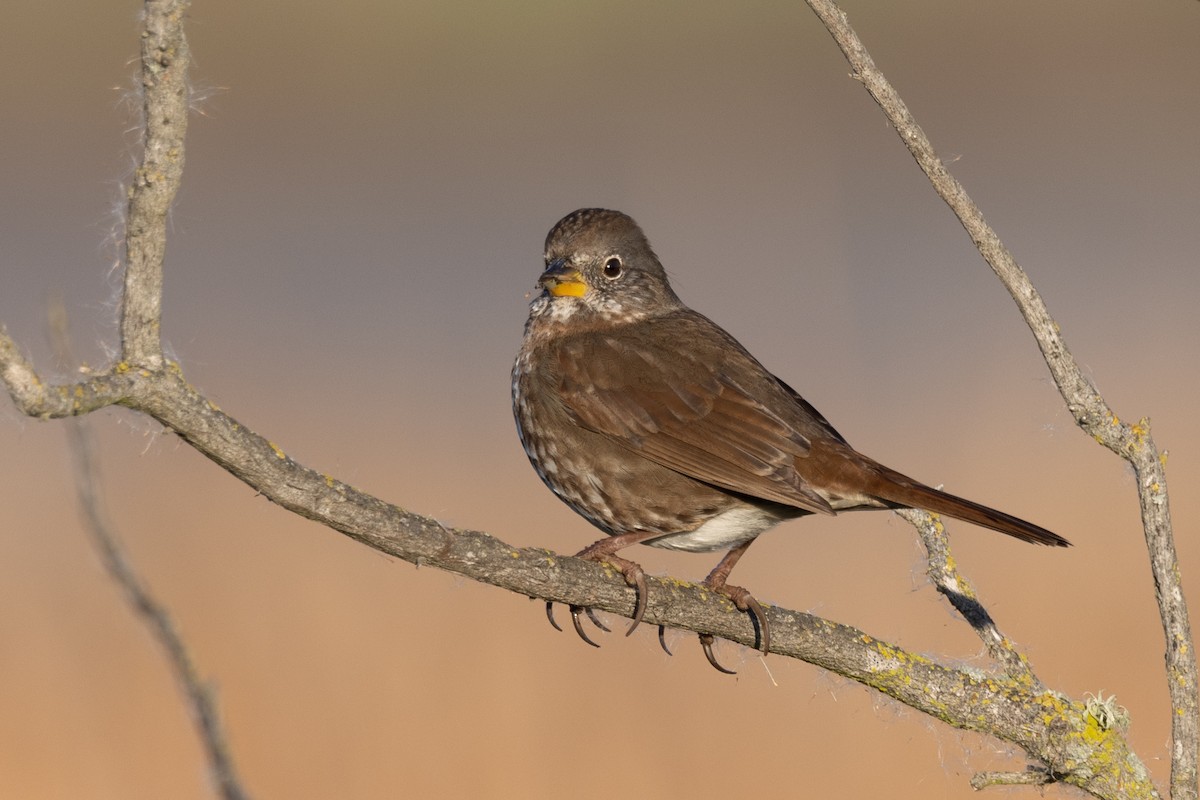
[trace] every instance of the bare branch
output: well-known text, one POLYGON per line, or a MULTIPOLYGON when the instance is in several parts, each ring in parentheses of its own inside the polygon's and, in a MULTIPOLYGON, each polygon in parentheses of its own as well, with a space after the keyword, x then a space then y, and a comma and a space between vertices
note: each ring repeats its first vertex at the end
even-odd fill
POLYGON ((939 195, 949 205, 989 265, 1009 291, 1033 333, 1062 396, 1080 428, 1131 464, 1137 477, 1138 497, 1166 646, 1167 679, 1172 705, 1172 755, 1171 796, 1177 800, 1197 800, 1197 768, 1200 739, 1200 708, 1197 697, 1197 663, 1172 531, 1165 474, 1165 459, 1153 443, 1146 418, 1135 424, 1124 423, 1109 407, 1081 371, 1038 292, 958 181, 951 176, 904 103, 876 66, 840 8, 831 0, 806 0, 828 29, 855 71, 854 75, 875 99, 939 195))
POLYGON ((143 152, 129 189, 125 241, 125 278, 120 330, 124 360, 136 366, 157 369, 162 367, 161 326, 162 287, 168 213, 180 184, 184 162, 184 144, 189 108, 187 76, 189 53, 182 22, 190 0, 146 0, 141 54, 144 126, 143 152))
POLYGON ((123 361, 107 373, 78 384, 47 385, 22 355, 17 345, 0 325, 0 375, 12 399, 23 413, 44 420, 82 415, 107 406, 121 403, 131 390, 135 373, 123 361))
POLYGON ((152 635, 163 649, 169 664, 183 690, 209 763, 210 771, 221 797, 227 800, 246 800, 249 796, 241 786, 222 728, 212 694, 197 670, 183 639, 176 629, 168 611, 157 600, 140 578, 125 554, 112 524, 102 509, 96 489, 99 472, 87 420, 77 419, 67 423, 77 496, 86 526, 99 553, 104 567, 112 579, 123 591, 132 610, 142 617, 152 635))
POLYGON ((896 512, 917 529, 927 553, 928 575, 937 589, 965 619, 978 634, 990 656, 1000 664, 1006 673, 1015 678, 1028 681, 1031 686, 1042 687, 1025 656, 1017 650, 1011 640, 1000 632, 990 614, 979 600, 972 585, 959 571, 950 554, 948 537, 939 518, 923 510, 909 509, 896 512))

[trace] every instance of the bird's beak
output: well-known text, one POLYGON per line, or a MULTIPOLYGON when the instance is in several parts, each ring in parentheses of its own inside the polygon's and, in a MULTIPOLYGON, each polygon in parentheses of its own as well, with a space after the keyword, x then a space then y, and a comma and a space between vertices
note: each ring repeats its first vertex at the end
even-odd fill
POLYGON ((557 297, 565 296, 582 297, 588 291, 588 286, 581 273, 576 269, 567 265, 564 259, 555 259, 547 267, 540 277, 538 283, 543 288, 551 295, 557 297))

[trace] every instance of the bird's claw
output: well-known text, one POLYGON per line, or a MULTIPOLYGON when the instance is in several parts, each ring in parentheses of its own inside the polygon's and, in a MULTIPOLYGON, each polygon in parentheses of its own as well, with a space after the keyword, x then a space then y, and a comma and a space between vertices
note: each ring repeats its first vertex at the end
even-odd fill
MULTIPOLYGON (((726 584, 723 578, 715 572, 703 583, 712 591, 729 599, 739 611, 749 614, 754 625, 756 649, 767 655, 770 647, 770 626, 764 609, 747 589, 726 584)), ((725 668, 716 661, 712 648, 714 637, 710 634, 700 634, 699 638, 706 657, 710 664, 719 671, 726 674, 737 674, 733 671, 725 668)))
POLYGON ((744 606, 735 598, 731 598, 739 609, 750 614, 756 629, 756 639, 757 649, 761 651, 764 656, 769 654, 770 642, 770 629, 765 612, 760 603, 745 590, 738 587, 727 587, 738 590, 744 598, 745 602, 744 606))
POLYGON ((725 668, 717 661, 712 650, 712 646, 714 642, 714 637, 710 634, 699 634, 699 639, 705 655, 711 666, 720 672, 726 674, 733 675, 737 674, 736 671, 725 668))
POLYGON ((592 608, 586 608, 585 611, 590 621, 598 628, 606 633, 611 632, 611 629, 600 620, 592 608))
POLYGON ((712 591, 729 599, 737 609, 750 615, 755 629, 755 648, 762 652, 764 656, 769 653, 770 645, 770 626, 764 609, 748 590, 737 586, 728 585, 721 581, 706 580, 705 584, 712 591))
POLYGON ((621 570, 628 585, 635 589, 636 594, 634 614, 632 618, 632 623, 626 632, 626 636, 631 635, 641 623, 647 607, 648 587, 645 573, 641 566, 633 562, 620 559, 621 563, 617 565, 621 570))
MULTIPOLYGON (((628 585, 635 590, 636 598, 632 623, 626 632, 626 636, 632 634, 642 621, 647 607, 648 587, 646 576, 642 567, 634 562, 608 554, 592 553, 590 547, 581 552, 577 557, 608 563, 617 568, 621 573, 628 585)), ((580 606, 570 606, 574 628, 582 640, 595 647, 600 646, 584 632, 580 617, 581 613, 585 613, 589 619, 596 627, 605 632, 610 632, 610 628, 599 619, 593 609, 580 606)), ((556 630, 562 630, 554 618, 552 601, 547 601, 546 606, 547 619, 556 630)))
POLYGON ((545 607, 546 609, 546 615, 549 622, 554 629, 560 632, 563 630, 557 622, 554 616, 554 605, 553 601, 546 601, 545 607))
MULTIPOLYGON (((610 632, 609 628, 599 620, 593 609, 570 605, 573 625, 579 637, 588 644, 594 647, 600 646, 584 632, 580 618, 581 612, 586 614, 590 620, 596 627, 605 632, 610 632)), ((549 623, 557 630, 561 632, 563 630, 554 617, 554 601, 546 601, 546 613, 549 623)))
POLYGON ((575 630, 580 638, 588 644, 599 649, 600 645, 591 639, 584 631, 581 621, 581 612, 586 611, 593 620, 596 621, 591 609, 584 609, 579 606, 570 606, 572 619, 575 630))
MULTIPOLYGON (((770 626, 763 606, 744 588, 725 584, 725 577, 745 548, 732 552, 733 558, 727 556, 703 583, 708 589, 729 599, 738 610, 750 614, 755 630, 756 648, 766 655, 770 648, 770 626)), ((615 540, 611 539, 598 542, 578 553, 576 557, 609 564, 620 572, 628 585, 635 590, 635 605, 631 624, 625 633, 630 636, 642 622, 648 605, 648 582, 643 568, 636 563, 616 556, 611 552, 615 540)), ((584 613, 596 627, 605 632, 611 631, 596 615, 594 609, 570 605, 573 625, 578 636, 590 646, 599 647, 598 643, 588 636, 580 618, 584 613)), ((713 652, 714 637, 710 634, 700 634, 699 638, 706 658, 712 667, 725 674, 736 674, 736 671, 725 668, 717 660, 713 652)), ((672 654, 665 641, 665 626, 660 624, 658 628, 659 645, 668 655, 672 654)), ((556 630, 562 630, 553 616, 553 603, 548 601, 546 605, 547 619, 556 630)))

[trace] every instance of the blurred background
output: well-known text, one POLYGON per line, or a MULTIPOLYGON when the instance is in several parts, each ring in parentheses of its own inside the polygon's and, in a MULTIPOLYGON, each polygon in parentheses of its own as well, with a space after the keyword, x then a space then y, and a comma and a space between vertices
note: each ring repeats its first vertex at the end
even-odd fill
MULTIPOLYGON (((206 2, 190 11, 195 97, 183 191, 171 218, 163 333, 194 386, 301 462, 450 525, 484 529, 512 544, 576 552, 598 534, 546 491, 527 464, 510 420, 509 376, 549 226, 580 205, 619 207, 640 220, 686 302, 717 320, 826 415, 857 448, 917 478, 1035 521, 1075 541, 1073 550, 1041 550, 965 524, 950 525, 956 558, 1005 632, 1023 646, 1046 685, 1076 698, 1102 691, 1130 710, 1132 741, 1161 785, 1168 775, 1169 708, 1162 672, 1162 642, 1130 471, 1074 427, 1012 303, 933 192, 814 16, 801 2, 693 3, 206 2)), ((674 659, 660 652, 652 630, 604 637, 600 651, 548 627, 539 603, 390 559, 273 506, 145 418, 115 409, 91 417, 102 447, 106 499, 134 561, 171 611, 215 690, 244 783, 258 798, 559 797, 875 796, 966 799, 975 770, 1023 768, 1021 755, 997 741, 956 731, 809 665, 720 645, 733 679, 710 669, 691 636, 673 634, 674 659)), ((1186 590, 1200 598, 1200 437, 1196 325, 1200 4, 1185 2, 855 2, 845 7, 873 55, 1046 298, 1076 355, 1120 416, 1150 416, 1167 465, 1186 590)), ((76 516, 61 424, 26 420, 0 401, 0 797, 210 798, 202 751, 159 651, 103 573, 76 516)), ((64 296, 80 356, 99 367, 114 347, 121 197, 137 152, 138 3, 47 4, 5 1, 0 42, 0 318, 46 376, 54 373, 44 330, 47 297, 64 296)), ((990 668, 977 639, 928 585, 915 532, 892 514, 878 513, 791 522, 763 537, 734 574, 762 600, 817 613, 954 664, 990 668)), ((716 557, 631 550, 651 571, 701 579, 716 557)))

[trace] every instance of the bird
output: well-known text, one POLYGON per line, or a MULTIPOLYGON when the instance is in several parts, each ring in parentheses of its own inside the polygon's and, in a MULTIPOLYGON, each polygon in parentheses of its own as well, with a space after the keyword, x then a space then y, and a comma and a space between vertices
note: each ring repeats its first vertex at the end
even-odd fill
MULTIPOLYGON (((784 521, 811 514, 834 515, 850 510, 915 508, 951 517, 1040 545, 1069 546, 1069 541, 1031 522, 927 486, 860 453, 798 392, 773 374, 729 333, 679 299, 641 227, 628 215, 608 208, 582 208, 563 217, 546 235, 544 261, 512 373, 513 412, 520 441, 537 475, 557 497, 607 535, 576 554, 581 558, 614 566, 637 594, 630 635, 642 620, 647 605, 647 582, 642 566, 616 553, 635 544, 694 552, 727 551, 702 584, 750 615, 762 653, 769 651, 771 630, 761 605, 747 589, 727 583, 730 572, 758 536, 784 521)), ((590 609, 570 607, 576 633, 593 646, 580 623, 581 612, 606 631, 590 609)), ((706 656, 715 669, 730 673, 712 656, 712 635, 699 635, 706 656)), ((551 602, 546 612, 556 629, 551 602)))

